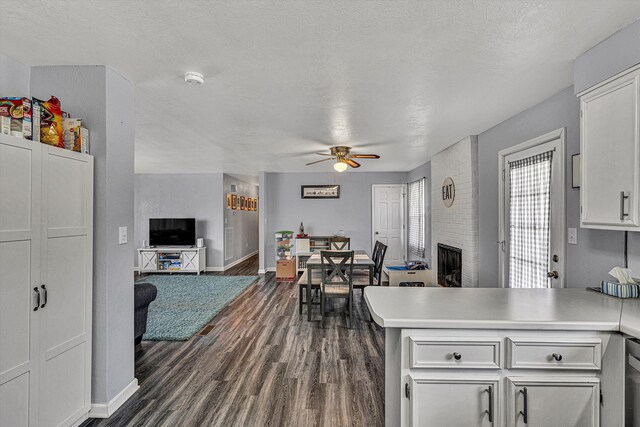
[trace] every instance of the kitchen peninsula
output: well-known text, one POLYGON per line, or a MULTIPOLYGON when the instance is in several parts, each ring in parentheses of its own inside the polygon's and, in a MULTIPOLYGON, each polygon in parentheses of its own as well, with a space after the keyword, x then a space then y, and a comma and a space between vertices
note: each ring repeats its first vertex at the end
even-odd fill
POLYGON ((486 289, 396 288, 370 287, 365 290, 365 298, 374 321, 385 329, 385 425, 390 426, 462 425, 468 426, 539 425, 624 426, 624 334, 640 330, 640 305, 638 301, 625 301, 582 289, 486 289), (621 317, 629 321, 621 326, 621 317))

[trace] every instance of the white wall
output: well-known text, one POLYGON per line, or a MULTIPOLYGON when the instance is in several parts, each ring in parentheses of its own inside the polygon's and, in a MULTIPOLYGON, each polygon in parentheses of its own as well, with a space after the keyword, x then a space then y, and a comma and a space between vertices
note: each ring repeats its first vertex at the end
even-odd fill
POLYGON ((127 226, 132 237, 134 218, 133 212, 134 124, 134 85, 114 71, 104 66, 32 66, 30 82, 32 96, 47 100, 52 93, 61 100, 63 109, 82 119, 90 132, 90 153, 95 156, 94 171, 94 252, 92 398, 93 403, 107 403, 134 380, 133 307, 133 257, 134 247, 131 237, 127 244, 118 245, 118 227, 127 226))
POLYGON ((28 65, 20 63, 12 58, 0 53, 0 97, 30 97, 30 71, 31 67, 28 65))
POLYGON ((478 152, 477 137, 470 136, 438 153, 432 158, 432 204, 431 208, 432 234, 432 252, 435 261, 432 268, 435 282, 438 273, 437 258, 437 244, 441 243, 462 249, 462 287, 478 287, 478 152), (442 202, 442 184, 447 177, 452 177, 455 187, 455 197, 452 206, 448 208, 442 202))
POLYGON ((225 174, 223 179, 222 206, 224 210, 224 265, 227 266, 243 258, 248 255, 258 251, 259 215, 259 211, 252 211, 232 210, 227 208, 227 193, 229 193, 231 185, 234 184, 238 187, 235 195, 253 198, 258 198, 259 194, 258 186, 244 181, 230 175, 225 174))
POLYGON ((304 222, 306 233, 313 235, 332 235, 343 229, 346 236, 351 237, 351 248, 371 251, 371 232, 372 184, 402 184, 407 182, 407 172, 346 172, 341 174, 335 173, 266 173, 264 180, 266 184, 265 193, 267 198, 266 203, 261 200, 262 206, 266 204, 264 246, 265 265, 267 269, 275 267, 274 242, 273 234, 278 230, 287 229, 297 232, 300 222, 304 222), (341 199, 318 200, 314 199, 301 199, 301 185, 322 185, 337 184, 341 185, 341 199))
POLYGON ((224 239, 222 200, 223 196, 223 173, 211 173, 209 174, 135 174, 135 242, 136 249, 142 247, 143 240, 149 240, 148 228, 149 218, 173 217, 178 218, 196 218, 196 224, 197 236, 205 239, 205 245, 207 249, 207 267, 221 269, 224 265, 223 261, 224 239))

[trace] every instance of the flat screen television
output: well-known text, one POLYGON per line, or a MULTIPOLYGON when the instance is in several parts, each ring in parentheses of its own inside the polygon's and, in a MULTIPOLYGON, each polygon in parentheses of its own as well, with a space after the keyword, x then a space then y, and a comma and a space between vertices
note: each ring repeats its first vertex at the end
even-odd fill
POLYGON ((149 246, 194 246, 196 243, 196 226, 194 218, 151 218, 149 221, 149 246))

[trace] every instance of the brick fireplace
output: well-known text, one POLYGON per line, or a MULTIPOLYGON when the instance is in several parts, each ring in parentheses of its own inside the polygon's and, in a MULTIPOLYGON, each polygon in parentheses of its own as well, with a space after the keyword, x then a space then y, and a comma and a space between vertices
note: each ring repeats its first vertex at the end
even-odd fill
POLYGON ((478 287, 478 149, 476 136, 469 136, 435 155, 431 161, 431 212, 432 252, 436 257, 433 263, 433 277, 440 281, 441 277, 459 287, 478 287), (449 263, 458 259, 461 267, 455 267, 455 274, 461 277, 452 277, 449 270, 441 272, 441 268, 451 268, 449 263), (443 253, 447 260, 445 264, 440 263, 440 245, 457 250, 455 254, 445 251, 443 253))

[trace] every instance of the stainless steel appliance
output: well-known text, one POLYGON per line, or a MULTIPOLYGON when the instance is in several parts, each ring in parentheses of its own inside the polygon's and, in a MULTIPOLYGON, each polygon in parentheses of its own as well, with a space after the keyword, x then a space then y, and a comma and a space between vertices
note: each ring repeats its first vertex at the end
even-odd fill
POLYGON ((640 340, 636 338, 629 338, 626 340, 625 369, 625 415, 627 427, 640 427, 640 340))

